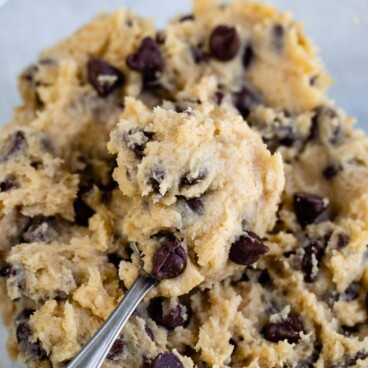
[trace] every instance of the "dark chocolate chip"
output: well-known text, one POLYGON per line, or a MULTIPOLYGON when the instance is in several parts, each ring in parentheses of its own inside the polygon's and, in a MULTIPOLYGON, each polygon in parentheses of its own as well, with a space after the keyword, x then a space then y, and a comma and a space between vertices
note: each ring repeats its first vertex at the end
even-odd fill
POLYGON ((280 51, 283 47, 284 40, 285 30, 282 24, 275 24, 272 29, 273 41, 275 48, 280 51))
POLYGON ((254 233, 249 231, 243 235, 236 241, 232 244, 230 249, 229 256, 230 260, 237 264, 244 265, 248 266, 258 261, 262 255, 268 252, 269 248, 263 244, 262 240, 254 233))
POLYGON ((239 50, 240 46, 240 42, 238 34, 234 27, 229 27, 225 25, 219 25, 212 31, 209 42, 209 48, 211 53, 217 60, 224 61, 228 61, 234 58, 237 54, 239 50))
POLYGON ((316 86, 318 79, 318 75, 314 75, 310 77, 310 85, 312 86, 316 86))
POLYGON ((60 302, 64 301, 68 298, 68 294, 64 291, 62 291, 58 290, 60 291, 55 291, 55 295, 54 297, 55 301, 60 302))
POLYGON ((48 232, 52 218, 35 218, 31 219, 26 227, 23 231, 22 238, 22 242, 28 243, 39 242, 46 242, 50 241, 50 236, 49 238, 48 232))
POLYGON ((149 336, 152 341, 156 340, 155 339, 154 333, 153 333, 152 329, 148 326, 146 324, 145 329, 145 331, 148 336, 149 336))
POLYGON ((185 15, 181 17, 180 16, 179 22, 193 21, 194 19, 194 18, 193 14, 188 14, 186 15, 185 15))
POLYGON ((183 364, 181 362, 177 357, 176 355, 171 352, 163 352, 158 355, 153 361, 151 365, 151 368, 184 368, 183 364))
POLYGON ((276 343, 286 340, 290 343, 297 343, 300 339, 300 334, 304 329, 302 321, 296 316, 289 316, 286 320, 274 323, 270 323, 264 327, 263 332, 264 337, 269 341, 276 343))
POLYGON ((340 233, 337 238, 337 243, 336 247, 339 251, 340 250, 346 247, 348 244, 350 240, 350 238, 347 234, 343 233, 340 233))
POLYGON ((187 255, 184 249, 179 241, 173 236, 165 236, 160 239, 160 246, 154 255, 153 260, 153 265, 151 273, 152 277, 158 280, 173 278, 178 276, 182 274, 185 270, 187 263, 187 255))
POLYGON ((29 82, 34 82, 34 77, 38 70, 38 66, 34 64, 30 65, 21 73, 20 78, 29 82))
POLYGON ((16 321, 18 322, 25 321, 29 320, 29 319, 33 314, 35 311, 34 309, 30 309, 26 308, 16 317, 16 321))
POLYGON ((158 298, 152 299, 147 309, 148 315, 159 325, 169 330, 175 329, 176 327, 183 326, 188 322, 188 315, 186 307, 182 304, 178 304, 175 308, 169 310, 165 310, 163 306, 164 298, 160 297, 158 298))
POLYGON ((317 221, 321 214, 325 212, 328 206, 328 200, 319 196, 307 193, 299 192, 294 194, 293 200, 294 206, 294 211, 296 215, 298 223, 303 227, 304 227, 317 221))
POLYGON ((141 44, 136 52, 128 55, 126 60, 127 66, 131 69, 141 73, 147 78, 151 80, 156 79, 158 74, 163 70, 164 65, 159 44, 155 40, 150 37, 147 37, 142 40, 141 44))
POLYGON ((280 125, 277 132, 279 141, 279 145, 283 146, 290 147, 294 144, 296 137, 293 128, 290 126, 280 125))
POLYGON ((0 277, 2 277, 7 278, 11 276, 15 276, 16 274, 17 273, 15 268, 10 264, 6 263, 7 264, 3 264, 0 268, 0 277))
POLYGON ((251 88, 247 87, 244 86, 240 91, 236 92, 233 93, 233 103, 239 112, 243 117, 243 118, 247 118, 251 110, 258 105, 262 104, 263 102, 262 98, 253 90, 251 88))
POLYGON ((324 254, 324 249, 322 245, 317 241, 312 241, 311 244, 304 248, 304 254, 301 261, 301 269, 304 274, 304 282, 310 283, 314 281, 317 275, 313 273, 315 264, 316 262, 318 267, 324 254))
POLYGON ((0 192, 5 192, 9 191, 18 187, 18 183, 17 182, 14 178, 10 177, 6 177, 0 184, 0 192))
POLYGON ((106 256, 108 257, 108 262, 112 264, 117 268, 115 269, 119 269, 120 262, 122 261, 122 257, 117 253, 110 253, 106 256))
POLYGON ((339 363, 332 365, 328 366, 328 368, 343 368, 356 367, 356 363, 360 360, 362 361, 368 358, 368 352, 364 351, 360 351, 362 352, 358 352, 356 355, 352 356, 344 357, 340 359, 339 363))
POLYGON ((200 197, 196 198, 193 198, 185 199, 185 202, 190 209, 194 212, 199 215, 203 214, 204 210, 204 205, 200 197))
POLYGON ((8 145, 3 156, 3 159, 6 160, 10 158, 12 156, 25 148, 26 144, 26 140, 25 133, 22 131, 17 131, 9 138, 8 145))
POLYGON ((157 31, 155 39, 156 39, 157 43, 161 45, 164 44, 166 39, 165 34, 163 31, 157 31))
POLYGON ((41 65, 46 66, 54 65, 56 64, 56 60, 51 58, 43 58, 41 59, 40 59, 38 63, 41 65))
POLYGON ((148 183, 152 188, 154 192, 159 193, 160 191, 160 185, 164 179, 165 175, 165 172, 160 168, 156 168, 151 171, 150 177, 148 181, 148 183))
POLYGON ((189 176, 189 173, 186 174, 181 178, 180 183, 180 187, 185 186, 189 186, 197 184, 204 180, 207 176, 208 175, 208 171, 205 169, 201 170, 200 170, 197 177, 193 178, 189 176))
POLYGON ((203 49, 203 45, 199 45, 195 47, 193 46, 191 47, 191 51, 193 59, 197 64, 203 62, 208 62, 210 59, 211 55, 203 49))
POLYGON ((98 58, 93 57, 88 60, 87 67, 88 79, 99 95, 99 96, 104 97, 108 95, 115 90, 119 88, 123 85, 124 81, 124 75, 121 70, 103 60, 98 58))
POLYGON ((144 155, 144 151, 146 147, 146 144, 153 139, 154 135, 154 133, 141 131, 134 130, 132 131, 127 132, 129 133, 125 133, 123 138, 127 146, 137 157, 138 158, 142 158, 144 155), (133 135, 137 136, 139 134, 140 136, 140 141, 138 144, 137 142, 132 140, 133 135))
POLYGON ((245 46, 242 59, 243 65, 244 68, 247 69, 251 66, 254 60, 254 53, 252 45, 249 43, 245 46))
POLYGON ((352 282, 344 292, 342 295, 342 299, 345 301, 350 301, 358 299, 359 295, 359 289, 360 291, 359 284, 355 282, 352 282))
POLYGON ((352 326, 341 326, 342 331, 343 329, 343 334, 346 336, 351 336, 358 333, 359 331, 359 325, 356 325, 352 326))
POLYGON ((268 269, 263 269, 258 278, 258 282, 262 285, 264 286, 272 284, 272 280, 268 271, 266 270, 268 269))
POLYGON ((42 360, 47 357, 47 353, 42 347, 41 343, 39 341, 33 342, 29 340, 32 338, 32 330, 27 322, 20 322, 17 327, 16 332, 16 336, 18 343, 20 351, 24 353, 29 354, 33 359, 42 360))
POLYGON ((224 97, 224 93, 220 91, 217 91, 215 94, 215 101, 217 105, 221 105, 222 102, 224 97))
POLYGON ((325 167, 325 168, 323 171, 323 175, 326 180, 332 179, 334 177, 340 172, 344 169, 342 167, 340 164, 336 163, 333 163, 329 165, 325 167))
POLYGON ((109 360, 114 361, 118 361, 122 359, 126 343, 125 342, 123 338, 119 337, 114 342, 107 356, 105 357, 109 360))
POLYGON ((95 214, 95 212, 78 194, 78 196, 74 202, 73 207, 74 205, 75 217, 75 221, 78 225, 86 227, 88 227, 88 223, 90 218, 95 214))
POLYGON ((297 253, 294 251, 288 251, 283 254, 285 258, 290 258, 290 257, 295 255, 297 253))
MULTIPOLYGON (((314 109, 315 113, 311 121, 311 128, 310 132, 309 139, 314 140, 319 139, 319 131, 320 121, 323 119, 328 118, 331 120, 337 118, 337 114, 335 110, 327 106, 320 106, 314 109)), ((330 143, 337 143, 338 140, 340 140, 341 130, 340 125, 333 126, 331 123, 332 132, 330 134, 330 143)))

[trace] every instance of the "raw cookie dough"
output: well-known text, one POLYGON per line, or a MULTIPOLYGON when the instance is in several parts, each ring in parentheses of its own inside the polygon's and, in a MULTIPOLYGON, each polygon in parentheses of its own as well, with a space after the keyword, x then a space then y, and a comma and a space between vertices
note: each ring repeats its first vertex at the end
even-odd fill
MULTIPOLYGON (((367 209, 368 141, 366 136, 352 127, 352 120, 330 103, 324 92, 329 82, 312 45, 289 15, 280 14, 268 5, 239 1, 219 7, 212 1, 197 0, 192 14, 176 17, 163 32, 156 32, 151 22, 123 10, 110 15, 101 15, 67 39, 41 53, 39 60, 19 76, 23 102, 0 135, 0 309, 10 334, 8 344, 9 352, 31 368, 64 368, 99 327, 126 292, 128 271, 137 269, 137 261, 123 228, 125 215, 131 211, 136 200, 123 195, 112 177, 115 161, 106 148, 109 137, 124 109, 124 97, 134 97, 150 108, 160 106, 164 111, 175 110, 181 114, 188 108, 216 121, 219 109, 228 115, 240 112, 252 129, 260 134, 270 151, 282 153, 286 184, 274 227, 265 233, 262 242, 270 249, 258 262, 207 288, 195 288, 188 294, 177 297, 149 297, 140 306, 109 353, 104 368, 139 368, 178 367, 325 368, 368 367, 367 293, 368 283, 367 256, 367 209), (225 40, 231 47, 222 49, 225 40)), ((149 194, 150 206, 169 205, 149 194)))
MULTIPOLYGON (((123 231, 129 240, 136 243, 143 256, 146 271, 161 280, 157 292, 166 296, 176 296, 186 293, 203 282, 207 287, 241 270, 241 265, 250 266, 269 250, 260 239, 274 224, 275 216, 284 182, 281 156, 277 153, 272 156, 258 134, 252 131, 240 116, 220 107, 205 115, 190 108, 180 113, 158 107, 151 111, 137 100, 127 98, 122 119, 113 133, 108 146, 111 153, 117 154, 118 167, 113 175, 125 195, 133 198, 132 206, 124 220, 123 231)), ((122 278, 129 287, 140 269, 140 263, 137 258, 134 271, 129 264, 123 263, 120 272, 122 278)))

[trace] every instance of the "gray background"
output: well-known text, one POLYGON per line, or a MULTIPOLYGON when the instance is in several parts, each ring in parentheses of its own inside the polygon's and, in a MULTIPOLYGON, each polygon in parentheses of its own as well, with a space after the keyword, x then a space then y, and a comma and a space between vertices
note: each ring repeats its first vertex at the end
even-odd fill
MULTIPOLYGON (((144 16, 154 17, 157 25, 162 28, 168 18, 178 12, 189 12, 192 0, 9 0, 0 0, 0 4, 7 3, 0 10, 0 125, 10 119, 12 109, 19 101, 16 86, 16 76, 24 67, 35 59, 39 50, 68 35, 100 11, 109 11, 125 6, 144 16)), ((368 93, 368 0, 268 0, 283 10, 289 10, 304 23, 307 32, 319 47, 327 68, 334 77, 336 82, 330 93, 331 97, 351 114, 357 117, 359 126, 368 130, 368 112, 366 108, 368 93)), ((7 368, 11 366, 7 360, 5 350, 0 349, 0 367, 7 368)), ((0 346, 4 346, 5 334, 0 325, 0 346)))

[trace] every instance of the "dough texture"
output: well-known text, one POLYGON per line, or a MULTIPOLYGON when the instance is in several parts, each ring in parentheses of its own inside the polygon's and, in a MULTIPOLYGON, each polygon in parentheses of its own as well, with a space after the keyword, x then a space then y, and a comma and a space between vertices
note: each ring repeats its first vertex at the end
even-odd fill
POLYGON ((354 128, 353 119, 331 102, 326 92, 330 82, 314 47, 297 22, 268 5, 242 0, 235 0, 226 5, 210 0, 195 0, 192 13, 177 16, 159 33, 151 22, 123 9, 112 14, 101 14, 65 40, 41 52, 39 59, 18 77, 22 102, 0 134, 0 310, 9 331, 8 352, 29 368, 64 368, 90 339, 127 291, 139 269, 139 256, 131 248, 135 242, 143 258, 145 270, 161 280, 157 288, 144 299, 107 356, 103 368, 246 368, 366 368, 368 364, 368 252, 368 136, 354 128))

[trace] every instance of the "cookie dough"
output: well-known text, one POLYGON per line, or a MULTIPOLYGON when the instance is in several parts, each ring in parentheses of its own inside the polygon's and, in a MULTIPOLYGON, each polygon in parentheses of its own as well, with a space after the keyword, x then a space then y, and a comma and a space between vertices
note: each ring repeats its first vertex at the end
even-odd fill
MULTIPOLYGON (((104 368, 153 368, 174 367, 329 368, 368 367, 368 280, 367 255, 368 221, 367 214, 368 138, 353 127, 353 120, 329 101, 325 91, 330 81, 313 46, 296 21, 267 5, 238 0, 225 6, 209 0, 197 0, 192 13, 175 17, 163 31, 157 32, 152 23, 125 10, 99 16, 63 42, 43 51, 36 63, 25 70, 19 79, 23 102, 0 135, 0 308, 9 332, 8 348, 11 355, 31 368, 64 368, 88 341, 124 295, 137 270, 138 260, 129 243, 136 241, 144 255, 146 271, 152 272, 152 252, 162 243, 169 243, 180 266, 186 253, 186 271, 175 278, 162 280, 160 287, 141 304, 108 355, 104 368), (247 268, 231 261, 239 252, 230 248, 236 235, 246 244, 251 230, 261 237, 252 236, 252 245, 260 243, 269 250, 247 268), (266 167, 280 168, 281 153, 286 182, 275 216, 276 192, 267 197, 260 177, 266 167), (229 256, 211 259, 202 253, 205 236, 218 236, 229 256), (207 210, 217 222, 227 208, 215 201, 224 195, 241 200, 228 208, 227 217, 240 216, 223 229, 209 221, 207 210), (268 206, 240 206, 244 198, 257 190, 248 183, 258 177, 259 197, 267 200, 268 206), (147 172, 159 157, 169 170, 164 176, 156 174, 149 186, 147 172), (162 209, 175 215, 163 218, 171 226, 163 226, 159 217, 146 216, 149 208, 155 214, 162 209), (253 226, 240 226, 243 214, 260 213, 253 226), (127 124, 140 129, 115 142, 127 124), (110 147, 121 153, 118 160, 106 150, 113 131, 110 147), (256 168, 252 175, 243 176, 248 167, 256 168), (209 281, 198 280, 198 288, 192 281, 196 275, 209 281), (242 153, 252 160, 239 164, 242 153), (264 167, 254 157, 265 157, 264 167), (185 158, 196 157, 191 167, 185 158), (202 226, 211 226, 211 233, 205 233, 202 226), (200 176, 201 164, 209 171, 200 176), (234 152, 232 144, 245 148, 234 152), (176 148, 164 154, 170 144, 176 148), (203 144, 191 145, 195 138, 203 144), (192 210, 204 208, 201 215, 192 210), (235 181, 241 173, 244 181, 235 181), (232 154, 228 161, 222 154, 232 154), (234 176, 234 165, 240 165, 234 176)), ((280 176, 274 176, 274 183, 281 186, 280 176)))
MULTIPOLYGON (((133 198, 132 206, 124 220, 123 231, 129 240, 136 243, 143 256, 146 271, 161 281, 156 291, 166 296, 177 296, 188 292, 201 283, 208 287, 243 269, 242 265, 253 265, 268 249, 260 238, 273 227, 280 196, 284 186, 284 176, 280 153, 271 155, 259 135, 251 130, 240 116, 220 107, 205 115, 190 108, 180 113, 158 107, 152 111, 136 100, 127 97, 122 119, 112 134, 108 147, 111 153, 117 154, 118 167, 113 174, 124 195, 133 198)), ((136 258, 134 271, 129 263, 122 263, 120 271, 122 279, 130 286, 139 272, 140 260, 136 258)))

